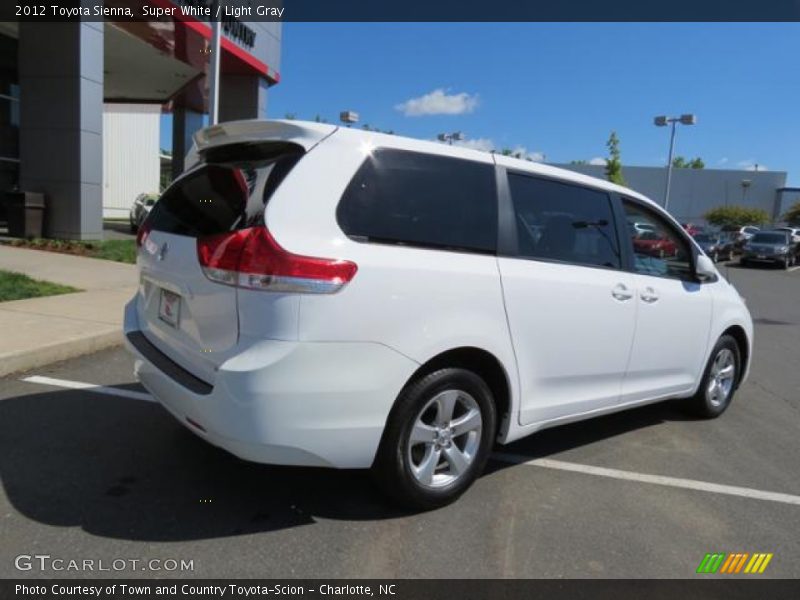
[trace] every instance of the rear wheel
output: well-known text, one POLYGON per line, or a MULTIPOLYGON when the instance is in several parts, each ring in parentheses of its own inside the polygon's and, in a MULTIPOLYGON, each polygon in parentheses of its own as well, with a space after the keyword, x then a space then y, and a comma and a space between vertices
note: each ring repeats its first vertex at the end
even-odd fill
POLYGON ((716 344, 712 352, 699 387, 695 395, 686 402, 688 409, 696 415, 707 418, 715 418, 722 414, 730 404, 736 389, 741 367, 741 361, 739 348, 735 339, 728 335, 723 335, 716 344))
POLYGON ((372 471, 375 480, 387 494, 400 503, 411 508, 427 510, 443 506, 457 499, 474 481, 483 470, 488 459, 496 430, 496 414, 492 393, 484 381, 471 371, 455 368, 446 368, 431 373, 409 384, 401 393, 389 417, 372 471))

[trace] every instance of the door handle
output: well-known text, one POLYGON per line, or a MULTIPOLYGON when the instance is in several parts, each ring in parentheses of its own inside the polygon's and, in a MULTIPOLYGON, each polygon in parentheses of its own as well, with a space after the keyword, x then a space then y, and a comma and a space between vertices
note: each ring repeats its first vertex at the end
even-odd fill
POLYGON ((644 302, 651 303, 658 302, 659 296, 653 288, 648 286, 641 292, 640 297, 644 302))
POLYGON ((627 301, 633 297, 633 292, 623 284, 619 283, 612 289, 611 293, 614 298, 621 301, 627 301))

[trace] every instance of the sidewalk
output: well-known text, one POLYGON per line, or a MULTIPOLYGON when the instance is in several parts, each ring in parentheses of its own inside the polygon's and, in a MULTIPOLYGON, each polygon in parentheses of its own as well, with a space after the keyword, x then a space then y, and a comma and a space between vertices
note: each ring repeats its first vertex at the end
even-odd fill
POLYGON ((69 285, 84 290, 84 292, 0 303, 0 376, 88 353, 121 343, 123 306, 134 295, 137 285, 137 272, 135 266, 115 262, 48 252, 0 246, 0 269, 23 273, 33 278, 69 285))

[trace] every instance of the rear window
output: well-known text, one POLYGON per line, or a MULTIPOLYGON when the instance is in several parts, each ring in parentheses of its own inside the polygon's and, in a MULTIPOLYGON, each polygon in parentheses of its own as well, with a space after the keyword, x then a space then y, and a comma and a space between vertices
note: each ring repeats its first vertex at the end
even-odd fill
POLYGON ((146 221, 154 230, 186 236, 197 237, 222 233, 263 223, 264 208, 277 187, 302 155, 302 148, 281 143, 277 144, 248 144, 227 146, 204 158, 208 161, 183 176, 167 189, 152 209, 146 221))
POLYGON ((788 241, 788 234, 783 233, 774 232, 776 233, 758 233, 753 236, 752 241, 754 243, 765 243, 769 244, 776 243, 784 243, 788 241))
POLYGON ((496 250, 497 232, 497 206, 493 165, 448 157, 391 149, 377 149, 368 157, 347 188, 337 209, 338 224, 348 236, 359 241, 400 244, 413 246, 492 253, 496 250))

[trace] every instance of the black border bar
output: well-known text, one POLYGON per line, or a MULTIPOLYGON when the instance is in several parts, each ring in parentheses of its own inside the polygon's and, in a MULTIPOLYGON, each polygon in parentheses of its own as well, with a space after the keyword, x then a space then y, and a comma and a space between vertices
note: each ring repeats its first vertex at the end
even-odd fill
POLYGON ((251 580, 168 579, 158 580, 90 579, 4 580, 0 582, 0 597, 5 600, 31 598, 39 600, 83 600, 87 598, 141 600, 156 598, 195 600, 240 599, 245 597, 252 600, 280 597, 289 599, 332 600, 375 598, 386 600, 560 600, 564 599, 621 600, 644 598, 648 600, 673 600, 677 598, 733 600, 755 599, 788 600, 800 597, 800 580, 780 580, 760 579, 756 576, 732 576, 725 578, 699 575, 694 579, 644 580, 615 580, 611 579, 559 580, 464 580, 447 579, 425 580, 319 580, 315 579, 251 580), (204 589, 225 588, 225 593, 203 592, 204 589), (162 588, 162 594, 156 594, 156 586, 162 588))
MULTIPOLYGON (((209 4, 216 15, 217 1, 222 8, 243 9, 250 7, 250 13, 236 16, 241 21, 348 22, 759 22, 800 21, 800 0, 671 0, 667 2, 652 2, 644 0, 306 0, 190 0, 209 4), (258 7, 283 9, 280 17, 257 15, 258 7)), ((154 19, 143 15, 143 6, 159 6, 159 0, 1 0, 0 21, 68 22, 113 20, 122 21, 145 21, 154 19), (104 7, 131 6, 131 17, 118 16, 110 17, 96 14, 96 9, 104 7), (60 8, 84 7, 89 14, 64 16, 54 13, 53 6, 60 8), (45 9, 32 14, 32 7, 45 9), (27 7, 28 11, 22 11, 16 7, 27 7)), ((221 14, 220 20, 231 19, 221 14)))

